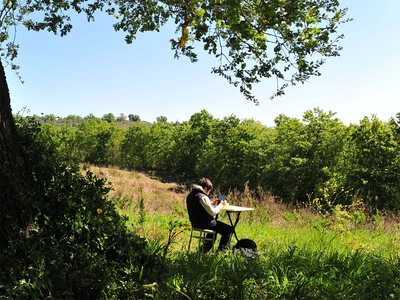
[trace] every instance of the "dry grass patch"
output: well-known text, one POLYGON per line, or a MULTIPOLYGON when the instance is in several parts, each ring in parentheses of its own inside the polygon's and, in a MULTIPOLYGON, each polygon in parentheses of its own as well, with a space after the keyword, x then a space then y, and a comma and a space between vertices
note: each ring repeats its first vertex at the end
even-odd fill
POLYGON ((187 193, 186 185, 175 182, 161 181, 154 178, 155 174, 135 171, 120 170, 114 167, 98 167, 90 165, 89 170, 97 176, 101 178, 106 178, 113 189, 109 192, 109 198, 116 202, 119 207, 125 211, 133 211, 137 210, 140 200, 144 199, 144 208, 151 213, 173 213, 180 212, 185 206, 185 200, 187 193))

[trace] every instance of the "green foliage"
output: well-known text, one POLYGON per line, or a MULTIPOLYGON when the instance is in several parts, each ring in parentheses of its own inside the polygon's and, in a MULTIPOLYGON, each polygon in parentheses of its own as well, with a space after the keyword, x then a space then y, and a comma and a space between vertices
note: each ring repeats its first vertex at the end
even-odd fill
POLYGON ((167 118, 166 116, 158 116, 156 119, 157 123, 159 123, 166 124, 168 119, 167 118))
POLYGON ((194 175, 196 166, 199 164, 199 160, 207 148, 208 139, 211 135, 216 121, 213 116, 209 114, 206 110, 202 110, 201 112, 193 114, 188 122, 185 122, 177 128, 178 131, 174 138, 175 142, 175 147, 174 151, 177 164, 177 169, 185 173, 185 174, 194 175))
POLYGON ((82 117, 78 115, 73 115, 72 114, 68 115, 65 119, 70 120, 82 120, 82 117))
MULTIPOLYGON (((115 18, 114 30, 126 32, 125 42, 131 43, 138 32, 157 31, 171 19, 176 25, 176 32, 182 35, 176 39, 171 38, 170 42, 176 58, 184 54, 193 62, 197 61, 194 44, 201 43, 204 50, 216 58, 217 66, 213 68, 213 72, 227 79, 229 83, 239 87, 246 99, 259 103, 252 93, 252 86, 265 78, 275 77, 282 82, 273 96, 282 95, 288 84, 305 83, 312 76, 320 76, 319 68, 324 62, 325 57, 338 56, 341 48, 338 42, 344 36, 337 33, 339 25, 348 21, 345 17, 347 9, 340 8, 337 0, 299 1, 275 0, 266 2, 255 0, 244 2, 229 0, 204 3, 200 1, 182 2, 167 0, 127 3, 120 0, 107 1, 103 0, 97 1, 26 1, 6 0, 1 11, 0 36, 0 50, 2 59, 9 62, 14 70, 19 68, 12 62, 17 56, 19 47, 13 33, 19 25, 35 31, 46 30, 63 36, 69 33, 72 27, 70 14, 72 10, 86 15, 88 21, 93 21, 97 10, 103 11, 115 18)), ((112 117, 110 113, 106 120, 111 121, 112 117)))
POLYGON ((73 160, 80 156, 77 154, 78 144, 76 138, 76 132, 72 127, 65 125, 59 130, 60 134, 60 146, 61 156, 67 161, 73 160))
POLYGON ((357 125, 344 126, 331 111, 326 113, 317 108, 304 112, 302 120, 280 115, 275 119, 276 127, 270 128, 252 120, 241 120, 233 115, 220 120, 216 119, 205 110, 194 114, 189 121, 176 126, 169 124, 155 123, 150 126, 139 123, 134 123, 124 130, 111 123, 94 118, 84 120, 75 126, 64 125, 60 127, 46 123, 41 128, 44 139, 50 140, 65 160, 73 160, 83 163, 92 163, 99 166, 114 165, 131 170, 154 170, 176 172, 189 178, 209 177, 222 194, 237 189, 243 191, 247 185, 252 191, 260 187, 265 191, 271 191, 274 195, 288 203, 302 203, 308 201, 308 194, 321 199, 328 190, 330 195, 335 195, 335 204, 352 205, 352 196, 360 194, 366 204, 374 209, 399 210, 400 182, 400 151, 399 126, 396 120, 392 119, 387 123, 374 118, 370 121, 367 117, 357 125), (342 188, 349 192, 341 193, 342 188))
MULTIPOLYGON (((19 135, 26 156, 32 161, 30 172, 35 188, 30 191, 21 191, 20 198, 30 203, 36 210, 30 226, 26 228, 14 228, 19 234, 18 238, 12 239, 1 251, 1 272, 0 297, 16 299, 42 299, 48 297, 67 299, 99 299, 109 292, 108 287, 119 281, 123 275, 129 286, 129 290, 120 288, 117 294, 131 293, 143 284, 156 271, 155 258, 150 256, 145 239, 127 232, 126 218, 120 216, 106 196, 110 189, 104 179, 98 179, 89 171, 83 177, 78 165, 71 163, 64 163, 57 153, 57 144, 48 138, 50 126, 45 126, 41 131, 37 123, 27 123, 23 118, 16 121, 19 126, 19 135)), ((9 219, 12 225, 15 220, 9 219)))
POLYGON ((139 115, 130 114, 128 115, 129 121, 132 121, 137 122, 141 121, 141 119, 139 115))
POLYGON ((174 163, 173 169, 174 167, 178 173, 179 172, 184 175, 193 175, 195 166, 197 162, 198 156, 202 149, 203 141, 199 144, 196 145, 194 140, 197 138, 200 139, 198 135, 196 135, 194 131, 194 127, 187 122, 183 122, 183 123, 174 129, 172 133, 172 137, 173 141, 171 153, 171 159, 174 163))
POLYGON ((370 120, 366 116, 358 126, 354 127, 351 136, 353 144, 353 154, 352 161, 354 166, 349 175, 349 181, 354 189, 362 191, 363 198, 371 202, 372 205, 380 209, 400 209, 400 182, 399 178, 400 170, 400 146, 398 136, 398 129, 392 121, 391 124, 385 123, 373 116, 370 120))
MULTIPOLYGON (((19 237, 11 241, 0 257, 0 297, 14 299, 175 299, 370 299, 396 299, 400 297, 399 241, 397 224, 388 225, 383 215, 376 215, 371 219, 366 219, 361 202, 354 202, 351 207, 339 204, 343 187, 333 179, 327 181, 321 191, 322 199, 313 198, 317 215, 304 211, 284 212, 290 224, 266 222, 264 217, 275 203, 265 205, 252 195, 248 202, 257 208, 257 218, 243 216, 236 230, 240 237, 250 237, 258 243, 259 259, 249 259, 230 252, 213 255, 198 255, 195 251, 187 253, 188 235, 183 234, 188 229, 187 217, 180 218, 172 215, 151 215, 147 213, 143 196, 139 199, 132 226, 136 229, 138 223, 149 240, 127 232, 127 219, 116 213, 113 203, 107 199, 108 187, 105 180, 96 178, 90 171, 84 177, 77 165, 63 162, 57 152, 62 150, 62 140, 53 125, 31 126, 18 119, 19 132, 25 153, 33 161, 32 178, 38 183, 35 192, 20 195, 26 201, 33 201, 37 211, 30 227, 19 231, 19 237), (51 141, 54 132, 56 138, 51 141)), ((222 121, 214 120, 217 129, 224 130, 225 142, 232 145, 236 142, 235 135, 243 136, 245 150, 260 134, 264 141, 273 143, 274 131, 252 121, 239 121, 233 116, 222 121)), ((175 128, 161 125, 155 132, 159 138, 175 128)), ((227 152, 228 156, 236 157, 238 151, 227 152)), ((262 153, 268 153, 277 147, 268 147, 262 153)), ((93 128, 105 126, 95 121, 93 128)), ((176 136, 172 134, 166 137, 175 141, 176 136)), ((189 125, 179 132, 187 132, 189 125)), ((237 202, 244 198, 237 194, 237 202)), ((116 199, 123 207, 123 201, 116 199)), ((223 163, 231 163, 228 158, 223 163)), ((206 138, 212 140, 213 134, 206 138)))
POLYGON ((148 154, 151 159, 149 161, 149 166, 151 169, 166 170, 171 169, 171 166, 175 163, 171 160, 172 158, 172 151, 174 142, 172 138, 174 127, 172 124, 164 124, 159 122, 152 125, 150 132, 150 146, 148 149, 148 154))
POLYGON ((96 127, 97 131, 94 136, 94 143, 92 144, 93 150, 89 159, 89 161, 97 165, 102 166, 106 166, 111 165, 119 161, 119 146, 122 139, 122 130, 113 123, 102 123, 97 128, 96 127))
POLYGON ((49 115, 45 115, 41 118, 44 120, 46 120, 53 121, 57 119, 57 117, 53 114, 47 114, 49 115))
POLYGON ((93 113, 91 113, 83 118, 85 119, 83 120, 89 120, 96 119, 94 120, 99 120, 101 119, 96 117, 96 115, 95 117, 93 113))
POLYGON ((148 154, 148 149, 150 141, 150 128, 146 126, 135 125, 128 128, 124 133, 124 137, 121 142, 121 165, 123 168, 134 169, 143 169, 148 167, 148 161, 150 158, 148 154))
POLYGON ((264 166, 263 164, 266 160, 266 150, 269 146, 267 141, 270 137, 271 131, 260 124, 250 120, 246 120, 242 122, 234 116, 230 116, 214 123, 212 132, 207 140, 202 155, 200 156, 196 165, 196 171, 199 176, 210 177, 216 185, 225 191, 239 187, 242 189, 247 183, 252 190, 261 185, 262 181, 260 175, 264 166))
POLYGON ((306 195, 315 191, 322 187, 333 175, 338 166, 343 148, 343 141, 346 134, 345 126, 337 119, 333 119, 334 113, 330 112, 327 114, 317 108, 312 111, 307 111, 303 116, 303 122, 281 115, 275 119, 276 127, 276 137, 275 144, 279 146, 275 153, 275 160, 270 162, 265 169, 265 176, 269 181, 273 192, 289 202, 295 200, 303 202, 307 200, 306 195))
POLYGON ((141 197, 137 204, 137 206, 139 213, 139 219, 138 221, 139 225, 143 226, 144 222, 145 224, 147 212, 145 208, 143 195, 141 195, 141 197))
POLYGON ((109 113, 108 114, 104 114, 102 118, 101 119, 108 122, 109 123, 114 122, 116 119, 114 115, 115 114, 109 113))

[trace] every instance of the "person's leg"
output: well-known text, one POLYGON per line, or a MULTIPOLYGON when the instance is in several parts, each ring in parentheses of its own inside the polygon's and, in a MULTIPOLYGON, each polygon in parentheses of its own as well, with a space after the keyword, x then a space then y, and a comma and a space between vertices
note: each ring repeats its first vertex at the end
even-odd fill
POLYGON ((216 228, 217 233, 221 234, 221 237, 219 245, 218 250, 226 250, 230 249, 231 245, 231 240, 233 233, 233 228, 229 225, 219 221, 217 221, 217 230, 216 228))
POLYGON ((233 232, 233 228, 229 225, 219 221, 215 220, 214 220, 208 224, 207 228, 215 231, 219 234, 221 234, 221 237, 219 245, 218 250, 226 250, 230 248, 230 244, 233 232))

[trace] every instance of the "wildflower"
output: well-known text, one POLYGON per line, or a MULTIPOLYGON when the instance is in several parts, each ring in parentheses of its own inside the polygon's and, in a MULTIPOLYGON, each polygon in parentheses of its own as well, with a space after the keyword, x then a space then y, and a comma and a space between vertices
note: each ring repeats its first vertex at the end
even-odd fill
POLYGON ((101 214, 102 213, 102 209, 98 208, 97 210, 98 214, 101 214))
POLYGON ((100 221, 98 222, 103 223, 103 220, 101 219, 98 220, 100 221))
POLYGON ((107 222, 108 221, 111 221, 111 218, 110 217, 106 217, 107 222))

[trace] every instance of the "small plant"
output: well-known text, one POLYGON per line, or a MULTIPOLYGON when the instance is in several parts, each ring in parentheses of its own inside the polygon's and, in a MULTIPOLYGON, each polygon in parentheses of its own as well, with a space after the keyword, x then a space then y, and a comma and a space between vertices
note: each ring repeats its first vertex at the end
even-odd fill
POLYGON ((131 205, 132 201, 132 199, 127 197, 117 197, 115 196, 111 198, 111 200, 114 204, 115 202, 116 207, 122 210, 127 210, 127 208, 131 205))
POLYGON ((175 242, 178 236, 185 231, 189 231, 191 228, 190 224, 186 221, 176 220, 173 221, 171 219, 168 223, 168 228, 167 226, 168 234, 168 238, 166 244, 164 245, 164 249, 162 261, 164 262, 165 259, 167 255, 170 245, 175 242))
POLYGON ((139 213, 139 218, 138 223, 142 228, 146 220, 147 211, 146 210, 144 201, 145 201, 144 197, 143 196, 143 191, 142 189, 140 190, 141 194, 140 198, 137 204, 137 206, 139 213))
POLYGON ((352 204, 349 208, 349 215, 352 220, 357 228, 361 228, 365 226, 366 224, 366 220, 365 209, 363 201, 363 199, 356 199, 356 197, 353 198, 355 199, 352 204))
POLYGON ((338 202, 350 196, 350 191, 346 191, 337 184, 336 180, 332 179, 326 183, 326 187, 320 189, 321 196, 313 198, 311 194, 307 194, 309 201, 304 205, 310 208, 313 212, 325 219, 324 223, 327 229, 329 229, 339 233, 348 231, 352 226, 357 227, 364 226, 366 221, 363 202, 362 199, 353 198, 353 202, 347 205, 338 202))

